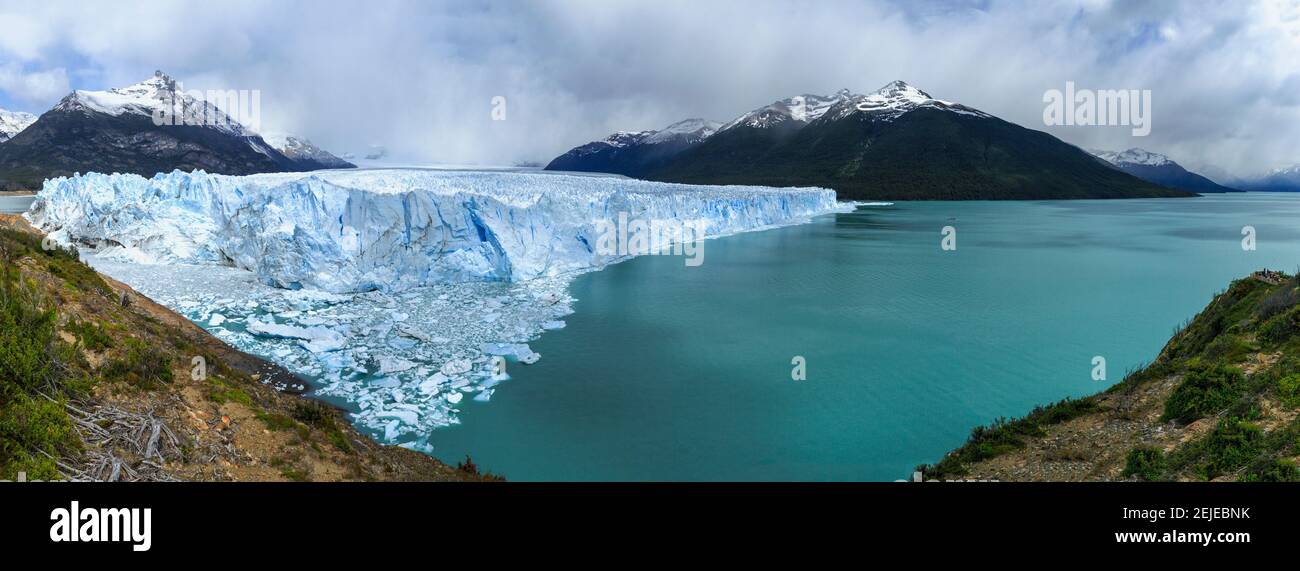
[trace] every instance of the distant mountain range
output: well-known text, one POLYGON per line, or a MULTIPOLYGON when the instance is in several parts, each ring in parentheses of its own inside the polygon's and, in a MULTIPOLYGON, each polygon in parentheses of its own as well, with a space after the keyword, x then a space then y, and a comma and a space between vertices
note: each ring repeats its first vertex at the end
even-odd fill
POLYGON ((658 131, 618 132, 601 141, 592 142, 576 148, 553 160, 545 169, 551 170, 615 173, 638 177, 658 169, 682 152, 702 142, 721 128, 721 123, 695 118, 682 121, 658 131))
POLYGON ((0 109, 0 143, 8 140, 22 131, 36 121, 37 117, 29 113, 21 112, 14 112, 0 109))
POLYGON ((1090 150, 1091 153, 1117 168, 1141 179, 1171 188, 1200 193, 1242 192, 1241 190, 1221 185, 1201 175, 1188 171, 1164 155, 1150 152, 1137 148, 1133 148, 1121 152, 1090 150))
POLYGON ((45 179, 82 172, 129 173, 151 176, 159 172, 203 170, 212 173, 241 175, 268 172, 305 171, 327 168, 348 168, 354 166, 297 137, 283 136, 272 138, 281 148, 234 120, 212 104, 178 90, 175 80, 160 72, 138 84, 105 91, 76 91, 63 98, 55 107, 0 144, 0 189, 39 189, 45 179), (155 125, 154 112, 163 110, 206 120, 174 125, 155 125))
POLYGON ((1290 167, 1280 168, 1252 179, 1237 181, 1232 183, 1246 190, 1259 191, 1300 192, 1300 164, 1290 167))
POLYGON ((1189 192, 1150 183, 1105 164, 1084 151, 1042 132, 1027 129, 967 106, 937 99, 901 81, 895 81, 865 96, 844 90, 829 96, 807 94, 784 99, 746 113, 709 133, 704 121, 690 120, 701 127, 670 150, 651 147, 656 132, 622 133, 574 149, 551 162, 547 169, 608 172, 667 182, 785 186, 817 186, 835 189, 841 198, 905 200, 1120 198, 1192 196, 1189 192))

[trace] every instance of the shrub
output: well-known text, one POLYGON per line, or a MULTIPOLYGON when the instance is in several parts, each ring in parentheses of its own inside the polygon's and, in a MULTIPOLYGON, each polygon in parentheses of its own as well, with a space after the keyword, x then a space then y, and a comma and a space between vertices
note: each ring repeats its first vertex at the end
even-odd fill
POLYGON ((1269 318, 1258 330, 1258 338, 1273 343, 1282 343, 1300 331, 1300 307, 1296 307, 1269 318))
POLYGON ((1162 420, 1188 423, 1208 415, 1222 410, 1233 404, 1240 397, 1242 390, 1241 385, 1244 378, 1239 368, 1217 365, 1189 371, 1180 385, 1176 387, 1166 401, 1162 420))
POLYGON ((1300 471, 1294 462, 1288 459, 1273 459, 1258 470, 1247 474, 1241 478, 1241 481, 1252 482, 1300 482, 1300 471))
POLYGON ((1236 470, 1247 465, 1260 454, 1264 440, 1264 433, 1257 425, 1235 418, 1223 419, 1209 435, 1206 442, 1207 462, 1205 466, 1205 476, 1210 479, 1236 470))
POLYGON ((57 468, 50 458, 80 450, 80 441, 62 404, 41 398, 19 397, 8 401, 0 410, 0 467, 10 481, 20 472, 26 472, 29 479, 49 480, 58 478, 57 468))
POLYGON ((334 416, 332 412, 327 405, 314 401, 302 401, 294 403, 292 414, 293 418, 309 426, 320 429, 330 429, 335 427, 334 416))
POLYGON ((131 338, 126 340, 122 353, 104 365, 103 377, 108 380, 119 381, 144 389, 156 389, 173 381, 172 360, 170 356, 138 339, 131 338))
POLYGON ((56 338, 55 328, 56 316, 52 309, 42 309, 47 301, 29 284, 21 282, 21 278, 12 266, 3 266, 0 277, 0 398, 29 394, 47 385, 53 377, 53 348, 56 338))
POLYGON ((1126 465, 1122 473, 1123 477, 1134 477, 1142 481, 1159 481, 1166 467, 1165 455, 1161 450, 1151 447, 1136 447, 1129 452, 1126 461, 1126 465))
POLYGON ((77 338, 85 349, 92 351, 99 352, 112 347, 114 342, 103 326, 99 322, 82 321, 73 317, 64 328, 77 338))
POLYGON ((1260 304, 1258 315, 1261 320, 1267 320, 1281 312, 1295 307, 1300 304, 1300 274, 1290 278, 1264 300, 1260 304))
POLYGON ((1300 407, 1300 373, 1295 373, 1282 378, 1279 382, 1278 388, 1279 398, 1283 405, 1292 409, 1300 407))
POLYGON ((1231 363, 1241 362, 1251 353, 1252 347, 1238 335, 1225 333, 1218 337, 1207 346, 1204 353, 1205 357, 1214 360, 1221 360, 1231 363))

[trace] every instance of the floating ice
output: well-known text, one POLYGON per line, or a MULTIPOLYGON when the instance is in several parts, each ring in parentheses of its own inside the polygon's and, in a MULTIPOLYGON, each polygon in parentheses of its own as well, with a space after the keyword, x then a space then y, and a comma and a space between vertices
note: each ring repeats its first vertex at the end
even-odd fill
POLYGON ((489 343, 482 346, 482 351, 490 355, 511 356, 523 363, 527 364, 531 364, 540 359, 540 355, 532 351, 526 343, 489 343))

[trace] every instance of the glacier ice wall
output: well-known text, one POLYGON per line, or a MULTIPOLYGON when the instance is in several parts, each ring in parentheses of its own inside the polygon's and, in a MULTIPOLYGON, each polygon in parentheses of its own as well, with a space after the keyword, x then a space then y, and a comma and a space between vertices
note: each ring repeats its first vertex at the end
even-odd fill
POLYGON ((94 248, 101 257, 139 263, 224 264, 252 271, 267 285, 288 289, 315 288, 337 293, 377 290, 399 291, 423 285, 475 281, 519 281, 604 265, 615 260, 597 253, 595 221, 616 219, 620 213, 642 220, 708 220, 707 236, 717 236, 789 222, 836 210, 835 192, 826 189, 680 185, 616 178, 535 173, 394 169, 234 176, 176 172, 160 174, 150 179, 134 175, 92 173, 48 180, 26 216, 30 222, 59 241, 94 248))

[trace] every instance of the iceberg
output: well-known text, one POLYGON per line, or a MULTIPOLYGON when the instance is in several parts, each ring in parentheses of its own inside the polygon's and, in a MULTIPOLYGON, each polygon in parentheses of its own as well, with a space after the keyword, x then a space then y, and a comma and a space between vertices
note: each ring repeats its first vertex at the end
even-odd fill
POLYGON ((840 209, 834 191, 825 189, 684 185, 615 178, 536 173, 390 169, 230 176, 176 171, 145 178, 137 175, 93 173, 47 180, 26 216, 31 223, 61 243, 82 245, 109 259, 138 263, 220 264, 252 271, 264 284, 287 289, 313 288, 330 292, 399 291, 430 284, 472 281, 520 281, 598 267, 621 259, 598 252, 596 222, 626 215, 633 220, 707 220, 706 238, 789 223, 840 209))

